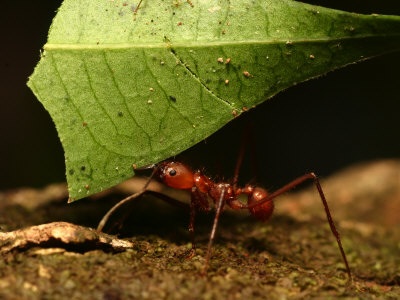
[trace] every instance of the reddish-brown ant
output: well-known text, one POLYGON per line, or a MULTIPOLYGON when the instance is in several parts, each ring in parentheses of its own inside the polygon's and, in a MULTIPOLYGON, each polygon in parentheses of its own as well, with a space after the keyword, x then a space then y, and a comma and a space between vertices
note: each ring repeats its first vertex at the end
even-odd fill
POLYGON ((341 243, 340 236, 335 226, 324 194, 318 178, 314 173, 309 173, 297 178, 274 192, 270 193, 263 188, 251 185, 247 185, 243 188, 237 187, 237 182, 238 174, 243 155, 241 155, 235 170, 235 176, 232 183, 222 182, 215 182, 204 174, 199 170, 194 171, 183 163, 172 161, 166 161, 154 166, 153 172, 149 180, 141 191, 124 199, 112 208, 103 218, 98 227, 98 230, 102 230, 110 215, 121 205, 145 193, 152 177, 155 176, 165 184, 170 187, 177 189, 191 191, 189 231, 192 237, 192 248, 190 257, 194 255, 195 250, 194 235, 195 216, 197 211, 211 211, 209 199, 211 199, 216 210, 214 221, 209 240, 206 258, 202 274, 206 274, 209 266, 212 248, 220 215, 225 205, 227 205, 235 210, 246 209, 258 220, 265 221, 269 219, 273 213, 274 205, 273 199, 302 183, 308 180, 313 180, 322 201, 330 228, 336 240, 350 280, 352 277, 349 265, 341 243), (244 195, 247 201, 239 200, 240 195, 244 195))

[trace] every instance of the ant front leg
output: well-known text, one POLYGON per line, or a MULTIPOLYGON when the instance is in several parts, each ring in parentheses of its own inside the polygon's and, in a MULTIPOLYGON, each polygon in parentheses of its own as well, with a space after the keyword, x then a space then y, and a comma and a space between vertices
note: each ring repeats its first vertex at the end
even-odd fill
POLYGON ((207 194, 203 193, 195 186, 193 186, 191 191, 190 214, 189 224, 188 229, 191 239, 192 246, 191 249, 186 257, 187 258, 192 258, 195 254, 196 249, 195 238, 195 219, 197 211, 198 210, 208 211, 210 210, 208 202, 207 194))
POLYGON ((206 260, 203 269, 201 273, 204 277, 206 275, 208 270, 209 264, 211 257, 212 248, 213 242, 215 238, 216 231, 218 224, 219 218, 224 206, 225 202, 225 195, 227 186, 221 186, 221 191, 220 196, 216 202, 216 211, 214 219, 213 225, 210 236, 207 251, 206 260))
POLYGON ((150 176, 141 190, 125 198, 112 207, 103 217, 99 223, 97 229, 100 233, 101 232, 112 214, 120 207, 126 203, 140 197, 147 192, 148 187, 150 184, 153 177, 156 173, 157 170, 158 169, 154 168, 150 176))
POLYGON ((336 228, 325 196, 318 178, 314 173, 308 173, 292 181, 281 188, 272 193, 268 195, 267 191, 263 189, 258 188, 258 193, 247 193, 249 198, 247 207, 254 216, 260 220, 265 221, 272 213, 273 205, 272 200, 282 194, 292 189, 298 185, 308 180, 313 180, 315 185, 317 189, 324 208, 329 225, 332 233, 335 237, 348 275, 350 280, 352 280, 352 276, 348 261, 346 256, 341 242, 340 235, 336 228), (263 217, 268 216, 265 218, 263 217))

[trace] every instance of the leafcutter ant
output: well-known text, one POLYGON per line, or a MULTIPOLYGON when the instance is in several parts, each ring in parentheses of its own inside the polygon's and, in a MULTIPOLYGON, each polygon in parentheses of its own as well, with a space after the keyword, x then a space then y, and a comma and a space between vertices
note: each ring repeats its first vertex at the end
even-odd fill
POLYGON ((195 253, 194 233, 195 231, 195 219, 197 211, 210 211, 213 205, 216 211, 209 239, 205 263, 202 272, 203 275, 207 274, 210 262, 212 248, 221 212, 227 206, 234 210, 246 209, 257 219, 261 221, 267 221, 272 215, 274 208, 274 199, 280 195, 292 189, 302 183, 309 180, 313 181, 321 199, 331 231, 335 238, 345 266, 349 279, 353 279, 350 269, 341 241, 339 233, 336 228, 327 202, 318 177, 313 173, 308 173, 295 179, 272 193, 261 187, 248 184, 243 187, 237 187, 239 169, 242 162, 243 152, 242 150, 235 169, 234 179, 230 182, 215 182, 209 177, 199 170, 192 170, 189 166, 177 161, 165 161, 153 166, 153 171, 150 178, 141 191, 126 198, 115 205, 103 218, 99 224, 98 231, 102 230, 110 215, 119 207, 125 203, 142 195, 147 192, 148 185, 154 176, 156 178, 166 185, 175 189, 186 190, 191 192, 189 230, 192 240, 191 258, 195 253), (244 195, 245 201, 238 198, 244 195))

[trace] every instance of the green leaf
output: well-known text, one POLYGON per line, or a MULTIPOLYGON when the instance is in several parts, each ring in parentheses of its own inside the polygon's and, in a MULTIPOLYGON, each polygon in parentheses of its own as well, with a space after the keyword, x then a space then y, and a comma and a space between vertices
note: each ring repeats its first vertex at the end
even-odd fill
POLYGON ((54 20, 41 59, 29 81, 28 85, 49 112, 54 121, 65 151, 66 171, 71 201, 108 188, 133 175, 133 165, 139 167, 165 159, 184 150, 205 138, 244 111, 253 107, 292 85, 319 76, 337 68, 383 53, 400 50, 400 16, 359 15, 304 4, 288 0, 271 0, 191 1, 193 5, 183 0, 144 0, 136 13, 136 6, 127 1, 111 0, 65 0, 54 20))

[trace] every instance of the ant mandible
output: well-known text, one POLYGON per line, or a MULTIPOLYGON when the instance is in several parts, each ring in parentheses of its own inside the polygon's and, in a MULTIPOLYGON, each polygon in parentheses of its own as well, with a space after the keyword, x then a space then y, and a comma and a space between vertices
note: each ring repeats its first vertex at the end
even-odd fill
POLYGON ((121 205, 146 193, 152 177, 154 176, 171 188, 191 191, 189 230, 192 240, 191 258, 195 252, 194 234, 195 216, 197 211, 211 211, 209 199, 213 202, 216 211, 208 245, 205 263, 202 272, 204 276, 207 272, 211 256, 212 248, 220 215, 225 205, 235 210, 246 209, 257 219, 261 221, 267 221, 272 215, 274 208, 274 204, 273 200, 280 195, 290 190, 300 184, 308 180, 313 180, 322 202, 331 231, 336 239, 349 279, 352 280, 352 275, 350 269, 341 241, 339 233, 336 228, 320 183, 318 177, 313 173, 308 173, 295 179, 274 192, 270 193, 265 189, 257 186, 247 185, 242 188, 237 187, 238 172, 242 159, 239 159, 235 170, 235 176, 232 183, 224 182, 215 182, 204 174, 199 170, 194 171, 189 167, 181 162, 173 161, 165 161, 153 166, 153 171, 149 179, 141 191, 126 198, 115 205, 103 218, 99 224, 98 231, 102 230, 110 215, 121 205), (247 195, 247 203, 239 200, 240 195, 247 195))

